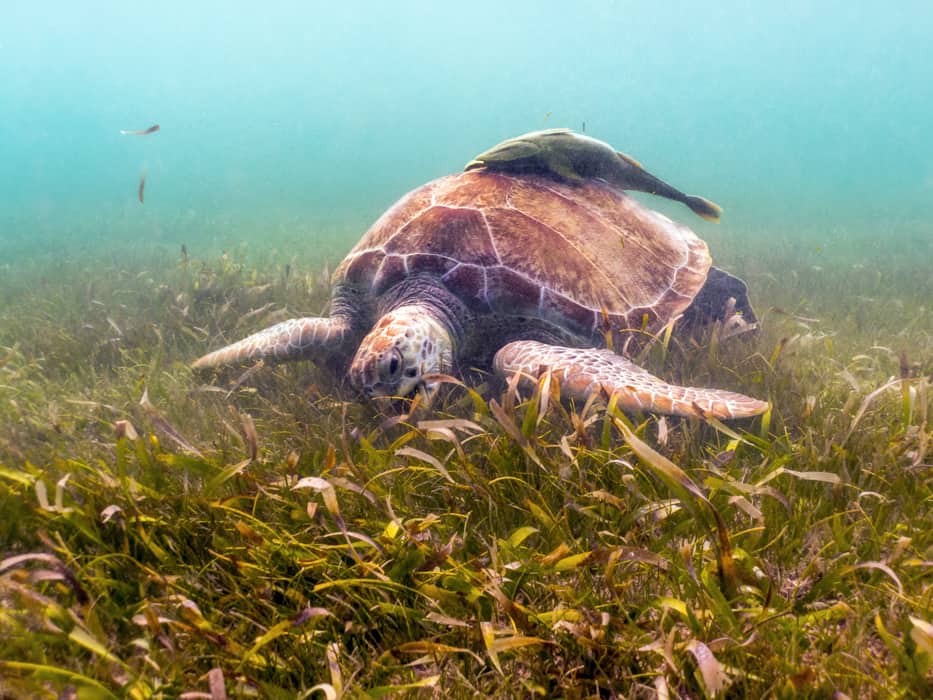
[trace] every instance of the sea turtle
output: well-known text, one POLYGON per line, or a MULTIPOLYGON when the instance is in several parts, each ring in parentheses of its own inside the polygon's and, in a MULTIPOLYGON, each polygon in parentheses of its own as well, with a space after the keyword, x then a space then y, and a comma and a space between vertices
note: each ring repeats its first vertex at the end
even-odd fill
POLYGON ((765 402, 724 390, 672 386, 606 347, 607 329, 612 329, 619 349, 627 334, 643 337, 657 332, 691 305, 707 278, 711 262, 707 246, 690 229, 652 211, 605 182, 593 179, 573 184, 534 174, 520 175, 474 170, 443 177, 408 193, 377 220, 334 272, 330 317, 287 320, 198 359, 192 367, 200 369, 262 358, 277 360, 310 359, 348 364, 350 382, 369 397, 406 397, 421 389, 432 392, 431 375, 487 368, 504 377, 517 372, 528 385, 550 370, 565 398, 585 399, 594 390, 618 395, 620 408, 678 415, 736 418, 758 415, 768 408, 765 402))
POLYGON ((505 172, 549 174, 572 182, 581 182, 589 178, 600 178, 620 189, 641 191, 665 197, 683 203, 699 216, 718 223, 722 210, 717 204, 698 196, 685 194, 646 171, 640 163, 629 155, 616 151, 607 143, 565 128, 558 128, 532 132, 506 140, 477 156, 466 165, 465 170, 480 168, 505 172))

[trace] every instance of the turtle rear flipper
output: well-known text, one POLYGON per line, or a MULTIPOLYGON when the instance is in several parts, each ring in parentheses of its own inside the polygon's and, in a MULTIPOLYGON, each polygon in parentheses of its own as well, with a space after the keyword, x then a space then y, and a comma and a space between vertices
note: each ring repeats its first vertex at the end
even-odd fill
POLYGON ((235 364, 261 359, 277 362, 304 359, 322 359, 344 351, 344 346, 351 334, 349 321, 340 317, 328 318, 309 317, 292 319, 276 324, 225 347, 203 356, 190 365, 196 370, 235 364))
POLYGON ((749 299, 747 284, 741 279, 712 265, 709 269, 705 283, 696 296, 691 304, 684 312, 679 325, 690 333, 713 324, 718 321, 724 324, 730 320, 730 313, 738 313, 746 324, 757 329, 758 319, 749 299), (730 305, 730 299, 735 300, 730 305))
POLYGON ((684 387, 668 384, 625 358, 606 349, 555 346, 535 341, 524 340, 509 343, 497 352, 493 361, 496 373, 505 377, 520 372, 520 383, 535 385, 544 373, 551 372, 558 381, 562 397, 584 400, 594 391, 604 392, 606 396, 616 395, 619 407, 624 410, 641 411, 692 417, 711 417, 719 419, 731 419, 755 416, 765 412, 770 407, 768 403, 741 394, 717 389, 684 387))

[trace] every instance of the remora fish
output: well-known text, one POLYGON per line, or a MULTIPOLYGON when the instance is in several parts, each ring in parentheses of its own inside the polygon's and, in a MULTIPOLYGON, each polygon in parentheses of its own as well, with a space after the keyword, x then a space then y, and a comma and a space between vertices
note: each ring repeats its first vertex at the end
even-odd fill
POLYGON ((719 206, 704 198, 684 193, 649 173, 634 158, 615 150, 605 142, 562 128, 532 132, 507 140, 478 155, 465 166, 465 171, 479 168, 516 173, 527 172, 548 173, 573 182, 580 182, 588 178, 599 178, 620 189, 640 191, 665 197, 683 203, 699 216, 718 223, 722 210, 719 206))

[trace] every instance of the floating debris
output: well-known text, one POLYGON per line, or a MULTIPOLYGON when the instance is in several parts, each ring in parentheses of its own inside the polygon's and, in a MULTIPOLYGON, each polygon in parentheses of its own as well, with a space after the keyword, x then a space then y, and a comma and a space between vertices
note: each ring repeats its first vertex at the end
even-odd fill
POLYGON ((141 175, 138 190, 138 200, 140 204, 144 204, 144 191, 147 175, 145 171, 141 175))
POLYGON ((120 134, 126 136, 126 135, 137 136, 143 136, 152 134, 160 130, 160 124, 155 124, 144 130, 120 130, 120 134))

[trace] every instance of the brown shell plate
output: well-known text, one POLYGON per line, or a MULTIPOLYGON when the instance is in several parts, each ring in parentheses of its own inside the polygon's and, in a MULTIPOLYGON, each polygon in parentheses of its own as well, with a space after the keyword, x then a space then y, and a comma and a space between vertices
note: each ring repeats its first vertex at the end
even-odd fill
POLYGON ((657 329, 686 308, 703 285, 711 262, 707 246, 692 230, 650 210, 622 192, 594 179, 577 185, 531 175, 517 176, 478 170, 440 178, 405 195, 376 221, 334 273, 334 282, 344 280, 371 290, 376 297, 411 273, 434 273, 474 311, 540 317, 576 333, 591 334, 601 327, 604 309, 614 327, 657 329))

